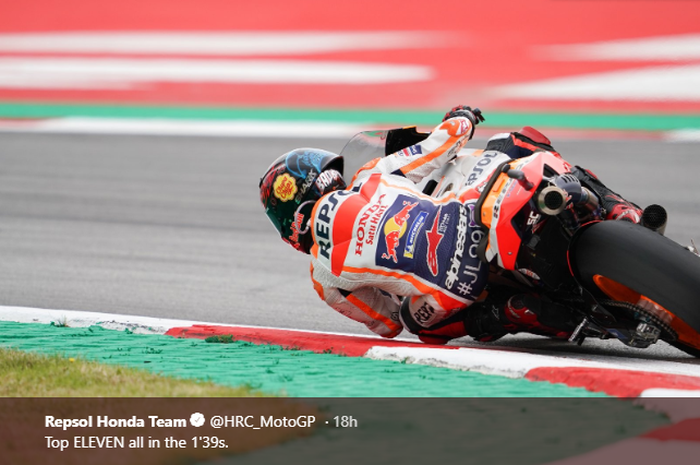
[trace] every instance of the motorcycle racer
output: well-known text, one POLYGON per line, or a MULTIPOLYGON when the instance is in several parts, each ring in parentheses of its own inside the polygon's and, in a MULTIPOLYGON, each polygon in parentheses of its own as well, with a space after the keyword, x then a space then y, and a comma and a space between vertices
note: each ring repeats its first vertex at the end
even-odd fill
MULTIPOLYGON (((578 324, 570 310, 532 294, 517 293, 508 287, 487 284, 490 269, 476 255, 476 245, 484 234, 474 219, 475 198, 468 192, 449 193, 437 198, 425 194, 415 185, 433 171, 453 159, 472 136, 477 125, 484 120, 480 110, 458 105, 447 113, 440 124, 423 140, 386 157, 374 159, 360 169, 347 187, 342 177, 343 159, 337 155, 318 149, 296 149, 278 158, 260 180, 261 200, 268 216, 285 241, 298 250, 311 254, 311 276, 315 290, 324 301, 338 312, 365 325, 375 333, 388 338, 396 337, 405 328, 425 342, 443 344, 451 339, 469 335, 481 341, 494 340, 506 334, 523 331, 561 338, 568 337, 578 324)), ((502 152, 512 158, 521 158, 541 149, 557 154, 546 137, 531 127, 517 132, 498 135, 489 140, 486 150, 502 152)), ((638 222, 642 211, 607 188, 590 173, 577 167, 573 173, 600 197, 609 218, 638 222)))

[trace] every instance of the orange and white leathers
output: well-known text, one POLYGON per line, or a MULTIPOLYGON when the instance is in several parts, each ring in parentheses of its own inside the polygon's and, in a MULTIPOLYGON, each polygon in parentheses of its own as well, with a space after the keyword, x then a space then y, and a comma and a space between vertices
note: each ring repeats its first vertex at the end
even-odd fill
POLYGON ((486 284, 488 268, 477 259, 475 248, 483 233, 472 219, 474 202, 451 191, 437 197, 425 196, 415 184, 455 157, 472 135, 474 129, 468 118, 458 117, 442 122, 424 141, 386 157, 373 160, 359 171, 346 190, 332 192, 321 198, 314 207, 311 222, 314 244, 312 248, 311 274, 315 289, 323 300, 340 313, 367 326, 372 331, 384 337, 395 337, 403 330, 399 317, 400 303, 396 296, 404 296, 410 300, 409 310, 416 322, 427 328, 465 308, 477 299, 486 284))

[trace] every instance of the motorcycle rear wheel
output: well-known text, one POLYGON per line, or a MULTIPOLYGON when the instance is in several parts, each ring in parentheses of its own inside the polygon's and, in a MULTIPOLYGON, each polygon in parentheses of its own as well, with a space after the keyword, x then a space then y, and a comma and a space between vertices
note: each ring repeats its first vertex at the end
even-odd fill
POLYGON ((678 335, 676 341, 666 340, 672 345, 696 357, 700 357, 700 258, 675 242, 646 228, 624 221, 607 221, 592 225, 581 232, 570 248, 569 257, 571 268, 579 282, 598 299, 609 299, 637 304, 643 298, 655 305, 655 311, 678 335))

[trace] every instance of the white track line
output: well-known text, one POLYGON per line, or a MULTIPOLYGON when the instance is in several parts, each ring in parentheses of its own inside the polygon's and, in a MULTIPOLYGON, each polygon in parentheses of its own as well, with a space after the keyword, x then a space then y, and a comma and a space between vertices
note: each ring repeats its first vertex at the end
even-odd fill
POLYGON ((525 376, 530 370, 541 367, 594 368, 670 374, 687 376, 700 377, 700 366, 677 362, 640 359, 621 359, 614 361, 601 361, 602 357, 595 360, 565 356, 535 354, 524 352, 490 349, 461 348, 454 350, 445 350, 430 348, 402 347, 374 347, 367 352, 366 357, 379 360, 392 360, 458 369, 517 378, 525 376))
POLYGON ((700 129, 680 129, 667 132, 664 137, 666 141, 673 142, 700 142, 700 129))
POLYGON ((646 37, 578 44, 557 45, 537 47, 536 56, 554 60, 569 61, 672 61, 695 60, 700 59, 700 34, 685 34, 670 36, 646 37))
POLYGON ((431 67, 421 65, 340 61, 236 59, 155 59, 109 58, 1 57, 0 62, 0 87, 22 89, 129 89, 155 82, 186 83, 251 84, 308 84, 357 85, 399 83, 431 80, 434 74, 431 67))
MULTIPOLYGON (((140 334, 164 334, 172 328, 187 327, 195 325, 220 326, 228 326, 244 328, 272 330, 295 331, 287 329, 270 327, 242 325, 238 324, 232 325, 221 323, 192 320, 170 319, 133 315, 127 315, 96 312, 9 306, 0 306, 0 321, 9 321, 21 323, 38 323, 45 324, 65 322, 72 327, 88 327, 94 325, 98 325, 108 329, 122 330, 127 329, 140 334)), ((345 336, 357 336, 356 334, 303 330, 304 333, 345 336)), ((384 340, 378 336, 361 336, 370 339, 384 340)))
MULTIPOLYGON (((323 138, 349 138, 368 128, 380 129, 391 126, 370 121, 362 122, 283 120, 225 120, 154 118, 120 118, 67 116, 42 119, 4 119, 0 116, 0 132, 33 133, 102 134, 172 136, 296 138, 318 137, 323 138)), ((700 129, 687 129, 662 133, 661 138, 668 142, 700 142, 700 129)), ((591 137, 588 130, 560 130, 554 129, 547 132, 556 135, 560 139, 582 139, 591 137)), ((497 132, 503 132, 502 128, 486 128, 476 139, 484 141, 497 132)), ((432 128, 426 127, 422 130, 428 131, 432 128)), ((624 133, 615 137, 625 137, 624 133)), ((632 132, 628 137, 635 137, 632 132)))
POLYGON ((39 120, 0 120, 0 132, 17 132, 95 134, 155 135, 178 136, 243 137, 285 138, 304 137, 335 138, 348 138, 366 129, 368 125, 338 122, 307 121, 206 120, 194 120, 143 118, 108 118, 67 117, 39 120))
POLYGON ((312 31, 226 31, 222 32, 200 31, 191 32, 183 31, 93 32, 70 31, 64 32, 30 33, 10 33, 0 34, 0 51, 11 52, 133 54, 176 55, 267 55, 312 54, 359 50, 383 50, 413 48, 428 48, 438 46, 447 39, 446 34, 420 31, 342 31, 334 32, 312 31))
POLYGON ((700 64, 691 65, 657 66, 618 71, 572 76, 503 86, 493 89, 494 94, 502 97, 553 100, 592 100, 615 101, 633 100, 638 101, 654 101, 691 102, 700 100, 700 64))

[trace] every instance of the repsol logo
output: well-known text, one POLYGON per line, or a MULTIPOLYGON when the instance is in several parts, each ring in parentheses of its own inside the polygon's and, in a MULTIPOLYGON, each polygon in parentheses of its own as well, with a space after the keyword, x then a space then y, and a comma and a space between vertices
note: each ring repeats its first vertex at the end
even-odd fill
POLYGON ((493 161, 499 154, 499 152, 493 151, 484 152, 475 165, 472 169, 472 171, 465 182, 465 186, 470 186, 479 179, 479 177, 483 174, 485 170, 493 161))
POLYGON ((418 309, 413 314, 415 321, 424 326, 435 314, 435 309, 431 305, 426 302, 418 309))
POLYGON ((336 191, 324 199, 319 207, 315 222, 314 229, 316 243, 319 248, 319 254, 327 259, 330 259, 329 251, 331 247, 331 224, 335 214, 339 201, 339 197, 351 194, 353 192, 343 191, 336 191))

